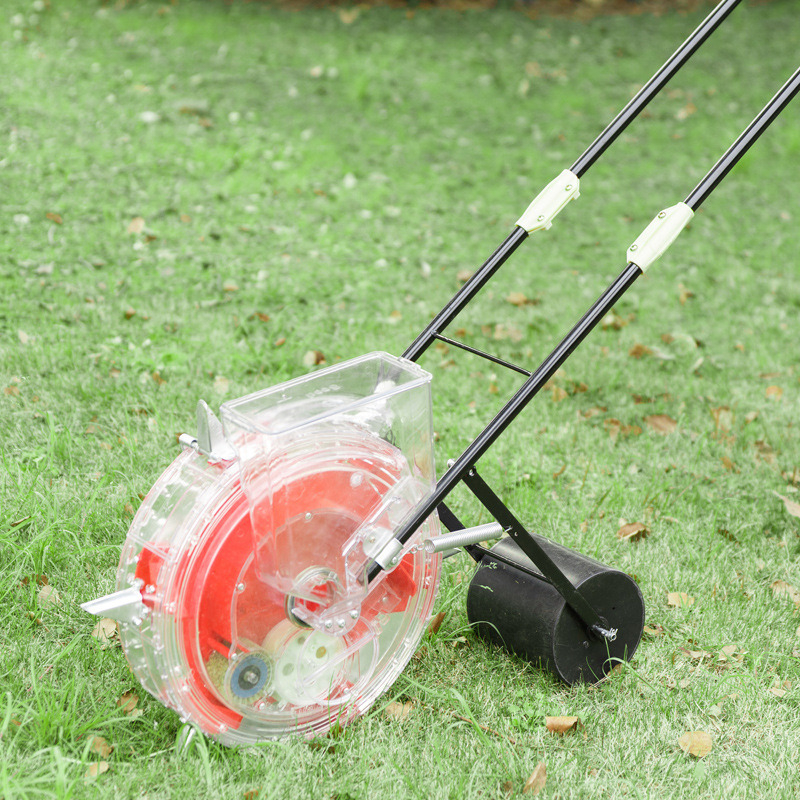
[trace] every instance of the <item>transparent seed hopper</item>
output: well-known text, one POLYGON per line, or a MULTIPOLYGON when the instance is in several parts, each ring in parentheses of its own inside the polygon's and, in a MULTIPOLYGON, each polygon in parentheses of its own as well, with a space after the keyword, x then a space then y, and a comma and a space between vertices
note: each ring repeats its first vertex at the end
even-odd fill
POLYGON ((423 635, 438 585, 441 558, 418 545, 439 530, 433 515, 369 586, 365 573, 417 502, 435 487, 430 375, 410 361, 381 353, 373 353, 226 403, 221 408, 226 458, 187 447, 159 478, 133 520, 118 569, 118 591, 86 608, 118 619, 125 652, 136 675, 149 692, 210 735, 227 744, 250 743, 296 733, 315 736, 366 711, 403 670, 423 635))

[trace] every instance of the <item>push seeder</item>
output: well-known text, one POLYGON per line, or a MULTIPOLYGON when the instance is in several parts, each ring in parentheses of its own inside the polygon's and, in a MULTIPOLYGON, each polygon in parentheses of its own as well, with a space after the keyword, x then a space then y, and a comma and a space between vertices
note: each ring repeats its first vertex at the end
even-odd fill
POLYGON ((626 267, 538 368, 532 372, 447 337, 444 330, 529 235, 549 228, 555 216, 578 195, 582 176, 740 2, 723 0, 569 169, 550 182, 525 211, 512 232, 399 358, 378 351, 223 404, 219 420, 204 401, 199 403, 197 436, 181 436, 182 452, 158 479, 131 523, 118 568, 116 592, 83 605, 88 612, 116 619, 130 668, 151 694, 209 735, 227 744, 244 744, 291 735, 314 736, 363 714, 403 671, 423 635, 436 597, 443 553, 463 547, 478 565, 466 597, 469 620, 478 634, 547 669, 567 683, 600 680, 616 662, 632 658, 642 635, 645 608, 640 590, 630 576, 530 532, 477 472, 478 461, 587 335, 645 270, 666 250, 718 184, 800 89, 798 69, 683 201, 661 211, 628 249, 626 267), (525 375, 518 391, 438 480, 434 467, 431 376, 415 363, 437 339, 525 375), (496 520, 467 529, 445 503, 450 492, 463 483, 496 520), (499 538, 490 550, 478 543, 499 538))

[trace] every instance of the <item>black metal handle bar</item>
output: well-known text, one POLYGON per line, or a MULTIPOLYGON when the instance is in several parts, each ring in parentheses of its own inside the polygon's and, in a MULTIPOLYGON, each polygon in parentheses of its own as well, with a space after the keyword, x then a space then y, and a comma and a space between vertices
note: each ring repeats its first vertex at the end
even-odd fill
MULTIPOLYGON (((603 293, 581 319, 523 384, 517 392, 439 480, 433 493, 415 507, 414 511, 393 538, 404 545, 425 520, 474 466, 491 445, 525 407, 590 332, 643 272, 638 265, 630 261, 617 278, 603 293)), ((695 211, 800 90, 800 69, 798 69, 768 103, 688 196, 686 203, 695 211)), ((368 572, 369 581, 381 571, 381 566, 374 563, 368 572)))
MULTIPOLYGON (((716 29, 742 0, 723 0, 715 8, 594 141, 571 167, 570 171, 580 178, 617 138, 716 29)), ((518 225, 500 246, 461 288, 403 354, 405 358, 415 361, 424 353, 434 340, 437 333, 441 334, 528 236, 528 232, 518 225)))

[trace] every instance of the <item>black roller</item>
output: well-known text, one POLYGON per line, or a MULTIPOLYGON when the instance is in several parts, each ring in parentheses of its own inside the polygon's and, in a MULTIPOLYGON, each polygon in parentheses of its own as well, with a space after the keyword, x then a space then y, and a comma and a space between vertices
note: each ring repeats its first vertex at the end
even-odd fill
POLYGON ((534 535, 539 544, 597 611, 609 630, 616 630, 616 638, 611 641, 589 632, 584 624, 511 538, 501 539, 483 558, 471 582, 467 597, 468 618, 479 636, 551 672, 568 684, 599 681, 619 660, 630 660, 640 641, 644 623, 644 602, 638 586, 630 576, 540 536, 534 535))

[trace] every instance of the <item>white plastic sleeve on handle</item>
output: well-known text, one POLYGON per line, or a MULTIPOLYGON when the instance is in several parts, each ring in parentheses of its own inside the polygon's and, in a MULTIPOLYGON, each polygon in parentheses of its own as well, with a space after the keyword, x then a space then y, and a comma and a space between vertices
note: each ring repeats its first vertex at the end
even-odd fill
POLYGON ((580 182, 578 177, 569 170, 564 170, 543 189, 533 200, 516 224, 526 230, 529 234, 535 231, 550 228, 554 218, 567 204, 571 200, 579 197, 580 182))
POLYGON ((663 210, 656 216, 628 249, 627 254, 628 261, 637 265, 643 272, 666 251, 689 222, 695 213, 686 203, 682 202, 663 210))

